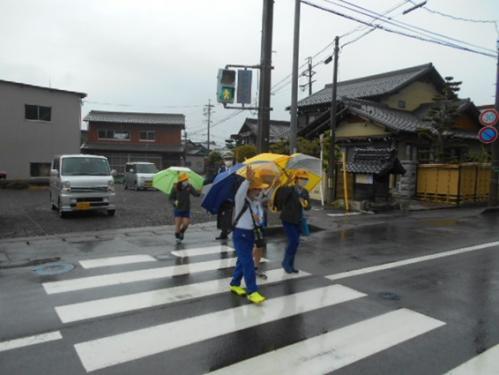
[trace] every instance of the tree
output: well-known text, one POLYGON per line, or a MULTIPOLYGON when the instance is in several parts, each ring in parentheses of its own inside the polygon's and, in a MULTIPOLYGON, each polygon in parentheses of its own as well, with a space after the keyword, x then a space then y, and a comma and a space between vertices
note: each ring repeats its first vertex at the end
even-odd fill
POLYGON ((239 163, 256 155, 257 155, 257 151, 255 145, 251 145, 247 144, 249 145, 243 145, 235 147, 233 150, 235 157, 236 162, 239 163))
POLYGON ((458 109, 459 105, 457 94, 460 89, 461 82, 457 82, 453 81, 453 77, 445 77, 445 82, 441 92, 434 98, 429 110, 423 121, 429 125, 428 128, 418 130, 419 134, 430 141, 434 149, 435 161, 439 162, 443 162, 445 158, 445 150, 448 146, 452 137, 452 130, 459 115, 458 109))
POLYGON ((221 154, 217 151, 211 151, 208 156, 207 163, 209 167, 218 167, 222 161, 223 159, 221 154))

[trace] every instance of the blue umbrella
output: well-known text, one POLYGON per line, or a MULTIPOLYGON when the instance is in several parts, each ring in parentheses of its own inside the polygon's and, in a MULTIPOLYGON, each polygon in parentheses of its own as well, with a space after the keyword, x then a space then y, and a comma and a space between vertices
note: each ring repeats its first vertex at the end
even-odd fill
POLYGON ((224 172, 218 174, 204 196, 201 206, 212 214, 217 214, 221 205, 226 201, 233 201, 238 188, 244 178, 235 172, 246 166, 241 163, 235 165, 224 172))

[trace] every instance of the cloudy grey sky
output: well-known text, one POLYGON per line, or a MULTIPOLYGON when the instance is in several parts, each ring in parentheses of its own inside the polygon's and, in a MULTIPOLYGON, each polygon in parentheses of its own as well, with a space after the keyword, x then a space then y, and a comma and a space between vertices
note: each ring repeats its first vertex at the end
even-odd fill
MULTIPOLYGON (((185 113, 188 133, 196 140, 204 139, 203 106, 210 99, 215 102, 217 69, 228 63, 259 64, 262 0, 1 0, 0 5, 0 79, 86 92, 88 96, 83 107, 83 116, 93 109, 146 112, 185 113)), ((344 80, 401 68, 432 62, 443 76, 450 75, 463 82, 461 96, 470 98, 478 105, 494 103, 496 62, 493 58, 414 40, 377 30, 341 50, 339 79, 344 80)), ((419 9, 404 16, 400 13, 412 5, 403 0, 348 0, 350 2, 381 13, 406 2, 390 15, 398 20, 456 38, 462 41, 495 50, 497 34, 493 24, 457 21, 419 9)), ((333 38, 359 27, 356 23, 302 4, 300 64, 327 46, 333 38)), ((273 85, 291 72, 294 0, 276 0, 274 12, 273 63, 273 85)), ((490 20, 499 18, 499 0, 428 0, 429 8, 461 17, 490 20)), ((291 85, 285 81, 274 89, 272 119, 289 120, 289 114, 283 109, 290 103, 291 85)), ((246 116, 257 116, 249 112, 245 112, 214 127, 212 132, 218 143, 238 130, 246 116)), ((313 89, 317 91, 330 81, 332 66, 319 63, 332 52, 330 47, 314 59, 316 74, 313 89)), ((351 11, 338 7, 347 3, 338 0, 308 0, 313 3, 353 15, 351 11)), ((213 118, 215 123, 234 113, 217 104, 213 118)), ((362 31, 343 37, 342 44, 358 37, 362 31)), ((354 15, 367 21, 365 16, 354 15)), ((299 98, 307 94, 300 91, 299 98)))

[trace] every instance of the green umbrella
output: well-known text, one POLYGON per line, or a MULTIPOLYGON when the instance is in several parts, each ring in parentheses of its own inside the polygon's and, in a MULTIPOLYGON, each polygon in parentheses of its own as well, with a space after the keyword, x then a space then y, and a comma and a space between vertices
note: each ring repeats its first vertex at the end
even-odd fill
POLYGON ((153 176, 153 181, 152 186, 166 194, 170 194, 171 190, 174 185, 178 180, 179 175, 182 173, 186 173, 189 178, 189 183, 197 190, 201 190, 203 186, 204 179, 199 175, 190 169, 185 167, 170 167, 166 169, 158 172, 153 176))

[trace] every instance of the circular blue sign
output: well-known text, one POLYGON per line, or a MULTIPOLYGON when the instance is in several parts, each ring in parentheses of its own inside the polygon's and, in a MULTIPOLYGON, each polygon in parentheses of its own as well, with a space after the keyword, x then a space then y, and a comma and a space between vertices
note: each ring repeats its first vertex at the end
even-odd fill
POLYGON ((478 134, 480 141, 487 144, 493 142, 497 139, 498 135, 496 128, 492 127, 485 127, 481 129, 480 130, 478 134))
POLYGON ((480 123, 485 126, 493 126, 497 123, 499 115, 497 111, 494 109, 488 109, 486 110, 485 110, 480 114, 479 119, 480 123))

